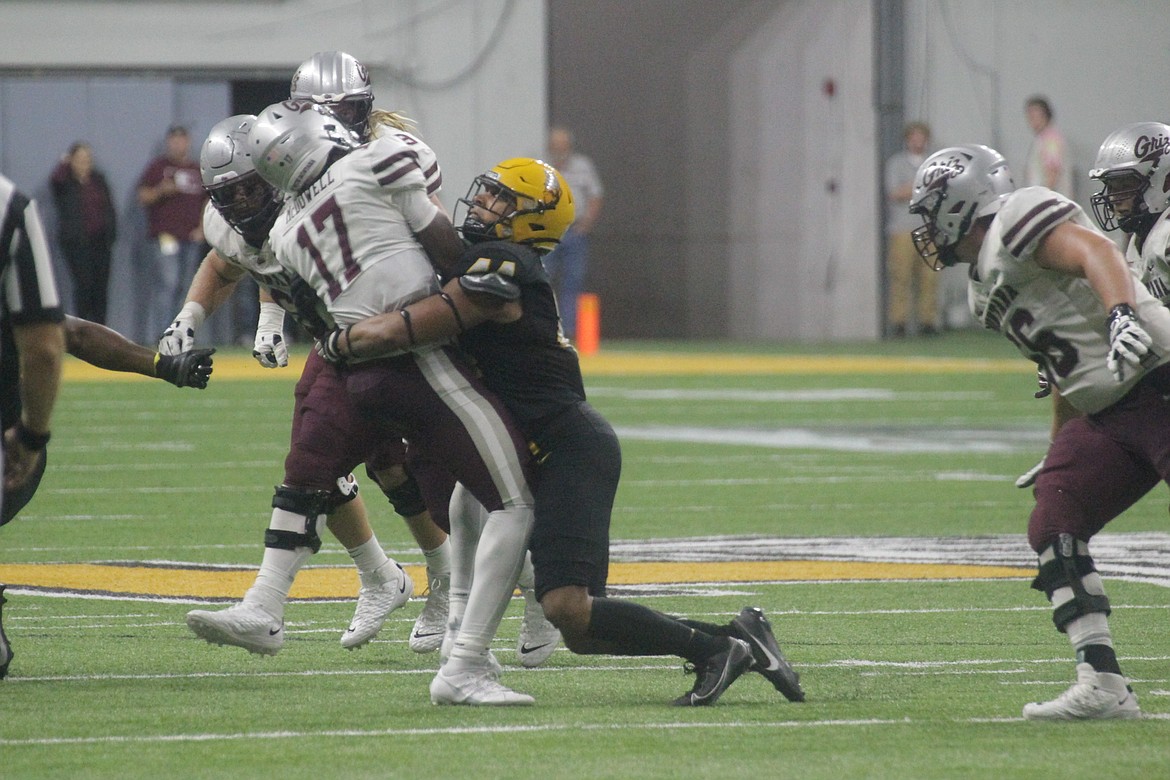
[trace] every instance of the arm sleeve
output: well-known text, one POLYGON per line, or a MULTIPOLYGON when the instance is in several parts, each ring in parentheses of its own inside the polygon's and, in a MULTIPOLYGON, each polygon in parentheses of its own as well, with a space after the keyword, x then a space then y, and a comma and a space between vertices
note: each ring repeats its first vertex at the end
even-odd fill
POLYGON ((64 318, 53 272, 51 254, 35 203, 9 186, 0 191, 3 201, 3 216, 0 225, 0 266, 3 270, 0 278, 5 307, 15 325, 48 322, 61 322, 64 318))
POLYGON ((426 228, 440 211, 430 198, 425 189, 416 188, 395 191, 392 195, 392 202, 403 214, 412 232, 417 233, 426 228))

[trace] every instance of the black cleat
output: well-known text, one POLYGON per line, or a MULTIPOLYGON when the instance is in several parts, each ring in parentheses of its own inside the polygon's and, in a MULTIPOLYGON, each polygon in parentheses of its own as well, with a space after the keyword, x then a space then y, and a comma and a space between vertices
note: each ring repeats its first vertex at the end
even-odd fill
POLYGON ((694 665, 693 670, 697 676, 693 689, 672 702, 677 706, 704 706, 714 704, 722 694, 732 683, 752 666, 753 660, 751 647, 745 641, 727 636, 728 647, 705 661, 694 665))
POLYGON ((771 682, 777 691, 793 702, 801 702, 805 700, 805 694, 799 683, 799 675, 787 661, 778 644, 767 619, 759 607, 745 607, 738 616, 731 621, 731 626, 736 636, 749 644, 753 657, 752 671, 758 672, 771 682))
POLYGON ((2 611, 3 605, 8 602, 3 595, 6 585, 0 585, 0 679, 3 679, 7 674, 10 663, 14 655, 3 629, 2 618, 2 611))

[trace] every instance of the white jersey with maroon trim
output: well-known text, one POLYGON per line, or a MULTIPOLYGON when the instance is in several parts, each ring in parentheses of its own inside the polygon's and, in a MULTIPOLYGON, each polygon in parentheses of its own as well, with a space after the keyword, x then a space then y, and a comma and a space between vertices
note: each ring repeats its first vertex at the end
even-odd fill
POLYGON ((1160 215, 1142 242, 1140 251, 1137 247, 1136 237, 1130 239, 1125 256, 1131 267, 1142 283, 1153 296, 1161 300, 1164 305, 1170 305, 1170 208, 1160 215))
POLYGON ((223 217, 210 201, 204 208, 203 225, 205 240, 223 260, 245 271, 260 284, 269 288, 276 286, 282 291, 287 292, 290 272, 280 265, 271 249, 270 242, 266 241, 259 249, 248 243, 223 217))
MULTIPOLYGON (((270 241, 280 263, 308 281, 341 326, 350 324, 366 317, 397 309, 440 290, 436 275, 414 233, 426 224, 412 224, 408 216, 415 211, 406 205, 428 197, 427 171, 437 170, 434 154, 425 143, 408 133, 397 131, 374 140, 334 162, 316 182, 286 204, 270 234, 270 241)), ((438 209, 427 201, 428 223, 438 209)))
POLYGON ((1170 312, 1139 284, 1135 284, 1137 318, 1153 339, 1152 355, 1139 370, 1127 372, 1125 382, 1117 383, 1106 364, 1109 342, 1106 309, 1086 279, 1043 268, 1034 259, 1041 241, 1057 226, 1067 221, 1096 230, 1079 205, 1047 188, 1029 187, 1012 192, 992 221, 978 258, 970 273, 969 298, 973 315, 987 328, 1000 331, 1026 356, 1044 369, 1066 399, 1082 413, 1098 412, 1119 400, 1152 368, 1170 361, 1170 312))

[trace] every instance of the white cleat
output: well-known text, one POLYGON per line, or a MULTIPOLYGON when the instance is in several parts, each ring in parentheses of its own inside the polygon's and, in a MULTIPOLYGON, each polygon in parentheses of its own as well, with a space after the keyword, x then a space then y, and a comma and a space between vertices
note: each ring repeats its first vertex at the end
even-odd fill
POLYGON ((536 599, 533 590, 521 588, 525 601, 525 609, 517 644, 517 655, 522 666, 529 668, 538 667, 548 659, 560 644, 561 636, 560 631, 545 618, 542 607, 536 599))
POLYGON ((498 673, 490 664, 478 667, 466 668, 460 671, 449 671, 449 665, 441 667, 429 687, 432 704, 440 705, 495 706, 531 706, 536 702, 531 696, 513 691, 499 682, 498 673))
POLYGON ((275 655, 281 649, 284 639, 283 620, 273 616, 259 606, 246 603, 241 603, 220 611, 194 610, 187 613, 186 620, 188 627, 198 636, 212 644, 238 646, 256 654, 275 655))
POLYGON ((1077 668, 1077 682, 1056 698, 1047 702, 1026 704, 1023 709, 1024 718, 1030 720, 1080 720, 1103 719, 1130 719, 1143 717, 1136 698, 1128 687, 1123 676, 1096 672, 1088 663, 1078 663, 1077 668))
POLYGON ((409 648, 416 653, 429 653, 439 649, 444 639, 449 608, 449 596, 450 576, 438 577, 432 576, 428 567, 427 573, 429 590, 425 604, 414 624, 409 640, 409 648))
POLYGON ((340 641, 343 648, 355 649, 367 643, 379 632, 389 615, 407 602, 413 593, 413 582, 400 565, 391 562, 395 575, 380 585, 361 586, 355 612, 350 625, 342 635, 340 641))

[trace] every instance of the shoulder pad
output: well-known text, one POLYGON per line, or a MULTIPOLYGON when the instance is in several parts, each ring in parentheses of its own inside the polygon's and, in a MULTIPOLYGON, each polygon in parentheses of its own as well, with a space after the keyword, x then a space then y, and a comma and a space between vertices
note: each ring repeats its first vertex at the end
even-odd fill
POLYGON ((1061 223, 1075 219, 1080 212, 1079 206, 1064 196, 1042 187, 1029 187, 1015 192, 1006 202, 996 217, 1001 227, 1003 245, 1013 257, 1018 258, 1035 251, 1039 242, 1061 223))

